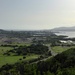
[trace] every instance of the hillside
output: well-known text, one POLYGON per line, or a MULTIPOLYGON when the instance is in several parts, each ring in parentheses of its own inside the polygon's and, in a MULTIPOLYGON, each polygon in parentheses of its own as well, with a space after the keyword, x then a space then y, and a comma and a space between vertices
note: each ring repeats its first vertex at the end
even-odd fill
POLYGON ((3 68, 0 68, 0 75, 75 75, 75 48, 72 48, 66 51, 51 58, 45 61, 40 61, 37 63, 33 64, 25 62, 16 63, 12 65, 8 64, 7 64, 1 67, 3 68))
POLYGON ((39 68, 41 71, 45 71, 45 72, 49 71, 55 75, 75 75, 75 48, 72 48, 62 53, 55 56, 56 57, 51 57, 53 58, 46 60, 48 61, 42 62, 40 63, 39 68))
POLYGON ((75 31, 75 26, 73 27, 60 27, 52 29, 50 30, 54 32, 63 31, 75 31))

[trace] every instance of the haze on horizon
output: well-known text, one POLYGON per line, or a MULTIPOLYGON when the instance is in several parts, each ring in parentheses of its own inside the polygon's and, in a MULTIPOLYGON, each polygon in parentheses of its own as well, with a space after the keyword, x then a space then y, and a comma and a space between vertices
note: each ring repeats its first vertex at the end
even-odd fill
POLYGON ((67 27, 71 26, 75 26, 75 0, 0 0, 0 29, 15 29, 20 30, 18 29, 23 30, 32 30, 49 29, 57 27, 62 27, 66 26, 67 27))

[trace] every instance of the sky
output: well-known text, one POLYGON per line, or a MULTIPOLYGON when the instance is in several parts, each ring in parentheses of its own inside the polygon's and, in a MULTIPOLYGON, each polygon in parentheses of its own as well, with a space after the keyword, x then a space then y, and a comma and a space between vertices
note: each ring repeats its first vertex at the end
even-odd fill
POLYGON ((47 29, 51 29, 57 27, 66 27, 75 26, 75 0, 0 0, 0 29, 7 29, 12 30, 10 29, 15 30, 13 29, 22 30, 34 30, 47 29))

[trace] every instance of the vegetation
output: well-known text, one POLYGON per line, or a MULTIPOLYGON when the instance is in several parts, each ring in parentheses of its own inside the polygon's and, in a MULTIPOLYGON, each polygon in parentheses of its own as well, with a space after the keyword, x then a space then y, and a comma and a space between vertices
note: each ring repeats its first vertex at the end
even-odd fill
POLYGON ((71 48, 75 48, 75 46, 55 46, 51 48, 53 49, 52 50, 56 53, 60 53, 67 50, 71 48))
POLYGON ((41 59, 46 58, 49 56, 51 56, 51 52, 49 50, 48 52, 48 47, 41 44, 33 44, 28 46, 24 45, 19 46, 17 45, 1 45, 1 49, 2 49, 0 52, 1 53, 0 60, 0 66, 1 66, 7 63, 9 64, 13 64, 17 62, 24 61, 28 61, 33 62, 31 61, 37 61, 41 59), (5 49, 5 50, 4 51, 4 49, 5 49), (34 60, 34 59, 35 59, 36 60, 34 60))
POLYGON ((21 56, 1 56, 0 59, 0 67, 8 63, 9 64, 13 64, 17 62, 26 61, 29 61, 35 59, 39 57, 39 55, 37 55, 31 54, 33 55, 21 56), (21 61, 20 60, 21 58, 21 61))
POLYGON ((6 52, 6 53, 3 54, 6 55, 13 53, 16 55, 27 55, 29 53, 39 54, 43 54, 48 52, 48 47, 41 44, 33 44, 29 46, 20 46, 11 50, 6 52))
POLYGON ((6 52, 13 49, 12 47, 5 47, 1 46, 0 49, 0 56, 1 56, 6 52))
POLYGON ((67 36, 56 36, 54 33, 46 31, 8 31, 0 30, 0 36, 1 34, 0 39, 1 37, 0 46, 0 68, 1 66, 0 71, 0 75, 75 75, 75 45, 73 42, 72 44, 66 43, 61 43, 60 40, 72 40, 74 41, 75 39, 73 38, 74 39, 68 38, 64 38, 67 36))
POLYGON ((51 58, 51 59, 46 60, 48 61, 41 61, 37 63, 29 64, 31 63, 24 62, 16 63, 12 65, 8 64, 5 65, 0 68, 0 75, 8 75, 6 74, 11 75, 75 75, 75 48, 72 48, 60 54, 56 55, 56 56, 51 58))

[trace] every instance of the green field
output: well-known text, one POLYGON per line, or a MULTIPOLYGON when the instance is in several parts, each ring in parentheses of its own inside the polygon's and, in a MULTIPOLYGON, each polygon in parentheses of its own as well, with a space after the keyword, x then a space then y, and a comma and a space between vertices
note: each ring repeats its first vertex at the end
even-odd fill
MULTIPOLYGON (((39 56, 40 55, 33 54, 29 54, 25 56, 27 58, 23 59, 23 56, 5 56, 2 54, 8 50, 10 50, 14 48, 12 47, 0 47, 0 67, 3 65, 8 64, 6 63, 10 64, 14 64, 14 63, 23 61, 27 61, 38 58, 39 56), (20 61, 20 59, 21 59, 21 60, 20 61)), ((68 46, 61 47, 63 46, 56 46, 52 47, 52 50, 57 53, 60 53, 67 50, 67 49, 74 48, 75 48, 75 46, 67 47, 68 46)))
MULTIPOLYGON (((0 46, 0 56, 8 50, 12 50, 14 48, 12 47, 4 47, 0 46)), ((27 45, 26 46, 32 45, 29 43, 11 43, 13 44, 9 44, 7 45, 12 45, 13 46, 14 45, 23 46, 27 45)))
POLYGON ((22 46, 26 45, 27 46, 31 45, 31 43, 17 43, 15 42, 9 45, 15 45, 22 46))
MULTIPOLYGON (((28 61, 39 57, 39 55, 31 54, 27 55, 25 59, 23 59, 23 56, 7 56, 3 55, 4 53, 8 51, 13 49, 13 47, 0 47, 0 67, 3 65, 7 64, 5 63, 12 64, 13 64, 17 62, 24 61, 28 61), (23 60, 20 60, 21 59, 23 60)), ((19 44, 22 45, 26 45, 24 44, 19 44)), ((29 45, 28 43, 27 45, 29 45)))
POLYGON ((67 50, 71 48, 75 48, 75 46, 67 47, 68 46, 61 47, 63 46, 55 46, 51 48, 53 49, 52 50, 57 53, 60 53, 67 50))
POLYGON ((0 47, 0 56, 4 55, 2 54, 9 50, 12 50, 14 48, 10 47, 0 47))
POLYGON ((0 67, 3 65, 7 64, 5 63, 13 64, 17 62, 24 61, 25 60, 28 61, 26 60, 31 60, 39 57, 39 55, 33 55, 35 54, 28 56, 28 54, 24 60, 23 58, 23 56, 0 56, 0 67), (21 59, 23 60, 18 60, 21 59))
MULTIPOLYGON (((12 50, 14 48, 12 47, 4 47, 0 46, 0 56, 8 50, 12 50)), ((29 46, 31 44, 27 43, 13 43, 11 44, 7 44, 9 45, 13 45, 24 46, 24 45, 29 46)))

